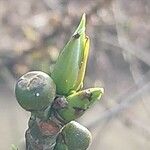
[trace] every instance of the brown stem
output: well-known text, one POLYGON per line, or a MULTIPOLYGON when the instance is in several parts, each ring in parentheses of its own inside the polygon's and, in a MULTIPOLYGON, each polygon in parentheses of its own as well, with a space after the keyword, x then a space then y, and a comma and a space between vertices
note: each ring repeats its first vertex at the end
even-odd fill
POLYGON ((25 136, 26 140, 26 150, 53 150, 56 142, 56 138, 62 127, 61 123, 54 117, 50 120, 44 121, 36 117, 34 117, 32 116, 29 121, 29 127, 26 132, 25 136))

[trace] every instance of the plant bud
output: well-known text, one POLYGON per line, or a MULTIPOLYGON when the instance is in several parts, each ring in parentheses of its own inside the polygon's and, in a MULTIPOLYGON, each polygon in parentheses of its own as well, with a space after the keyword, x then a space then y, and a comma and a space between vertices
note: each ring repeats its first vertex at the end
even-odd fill
POLYGON ((57 114, 60 119, 60 116, 62 120, 66 123, 68 122, 76 119, 83 115, 88 108, 97 100, 101 97, 104 91, 103 88, 91 88, 89 89, 85 89, 87 90, 80 91, 76 93, 72 94, 67 97, 66 96, 66 100, 68 103, 66 107, 56 110, 57 114))
POLYGON ((54 69, 51 75, 56 85, 57 89, 57 94, 62 95, 68 95, 72 92, 70 91, 78 91, 81 87, 82 86, 86 68, 87 61, 89 50, 89 40, 87 36, 85 34, 85 27, 86 21, 85 14, 84 14, 78 27, 71 38, 62 51, 59 56, 54 67, 54 69))
POLYGON ((51 78, 50 76, 43 72, 39 71, 31 71, 33 72, 29 72, 22 76, 17 82, 15 90, 16 97, 18 102, 21 106, 23 108, 28 111, 37 111, 42 110, 51 105, 55 97, 56 88, 55 84, 51 78))
POLYGON ((88 129, 78 123, 74 121, 69 122, 71 123, 66 124, 60 133, 57 138, 56 143, 54 150, 59 150, 63 147, 63 149, 60 150, 63 150, 86 150, 89 146, 91 142, 92 139, 91 134, 88 129))

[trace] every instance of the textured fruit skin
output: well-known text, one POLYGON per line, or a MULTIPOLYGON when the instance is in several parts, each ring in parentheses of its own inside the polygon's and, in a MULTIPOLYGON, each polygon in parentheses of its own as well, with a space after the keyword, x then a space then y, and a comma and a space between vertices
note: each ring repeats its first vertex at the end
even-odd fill
POLYGON ((78 91, 82 85, 83 83, 88 56, 89 50, 89 39, 85 34, 85 27, 86 21, 85 14, 84 14, 78 27, 69 41, 63 49, 58 58, 55 65, 53 70, 51 74, 51 76, 53 79, 56 85, 57 89, 57 94, 62 95, 69 95, 71 91, 78 91))
POLYGON ((58 136, 56 141, 56 145, 54 149, 55 150, 61 150, 61 149, 63 146, 64 150, 86 150, 89 146, 91 142, 92 138, 91 134, 88 129, 76 122, 74 121, 72 121, 70 122, 64 126, 64 127, 61 132, 58 136))
POLYGON ((39 71, 32 71, 25 74, 18 80, 16 84, 15 91, 16 97, 18 102, 21 106, 23 108, 28 111, 36 111, 44 109, 48 106, 51 105, 52 102, 55 97, 56 90, 56 86, 50 76, 43 72, 39 71))

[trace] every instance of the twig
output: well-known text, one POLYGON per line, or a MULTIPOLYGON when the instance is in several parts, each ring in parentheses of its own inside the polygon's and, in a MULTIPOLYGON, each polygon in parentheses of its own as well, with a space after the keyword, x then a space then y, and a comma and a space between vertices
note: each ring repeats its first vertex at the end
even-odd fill
POLYGON ((144 50, 139 49, 138 47, 134 45, 125 37, 125 33, 123 29, 122 28, 124 27, 120 27, 120 23, 121 25, 123 21, 124 22, 126 23, 128 19, 127 19, 125 15, 124 16, 120 16, 120 14, 122 14, 120 7, 118 3, 120 2, 116 1, 115 2, 114 4, 113 2, 113 9, 114 17, 116 22, 116 26, 118 37, 118 41, 120 46, 128 52, 135 56, 144 62, 148 65, 150 66, 150 58, 149 60, 150 56, 149 53, 143 52, 144 50))
POLYGON ((128 116, 124 116, 123 119, 121 119, 126 126, 130 128, 137 129, 139 133, 143 135, 147 138, 150 139, 150 131, 149 127, 142 123, 143 122, 136 119, 132 118, 134 117, 128 116))
POLYGON ((92 129, 99 125, 99 123, 100 123, 107 119, 112 119, 110 118, 115 117, 121 114, 122 112, 130 107, 140 100, 138 97, 144 94, 146 94, 144 93, 150 90, 150 82, 149 82, 143 86, 135 92, 127 96, 125 100, 116 106, 105 112, 101 115, 99 119, 96 120, 92 123, 86 126, 90 129, 92 129))
POLYGON ((148 52, 147 54, 146 51, 142 51, 137 48, 133 47, 134 46, 129 44, 131 43, 127 43, 130 45, 128 47, 126 46, 127 47, 119 45, 115 38, 113 37, 111 36, 113 35, 109 35, 108 37, 107 35, 107 40, 104 36, 101 40, 101 42, 103 42, 111 46, 117 47, 118 49, 122 51, 127 52, 134 56, 140 60, 142 61, 149 66, 150 66, 150 58, 149 60, 150 56, 148 52))

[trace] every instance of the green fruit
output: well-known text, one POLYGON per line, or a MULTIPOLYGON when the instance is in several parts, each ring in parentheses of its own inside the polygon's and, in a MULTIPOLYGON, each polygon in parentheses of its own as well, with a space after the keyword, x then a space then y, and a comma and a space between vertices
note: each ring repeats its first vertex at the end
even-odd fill
POLYGON ((50 76, 43 72, 39 71, 31 71, 33 72, 29 72, 22 76, 17 82, 15 90, 16 97, 18 102, 21 106, 23 108, 28 111, 36 111, 45 109, 48 105, 49 107, 53 101, 55 97, 56 88, 55 84, 51 78, 50 76))
POLYGON ((68 149, 69 150, 86 150, 89 146, 91 142, 92 136, 91 138, 91 134, 88 129, 78 123, 74 121, 71 121, 71 122, 65 125, 61 132, 58 136, 56 142, 56 146, 54 147, 58 148, 54 150, 60 150, 59 147, 64 147, 65 144, 68 149))
POLYGON ((54 150, 69 150, 67 146, 65 144, 61 143, 57 143, 55 146, 54 150))

